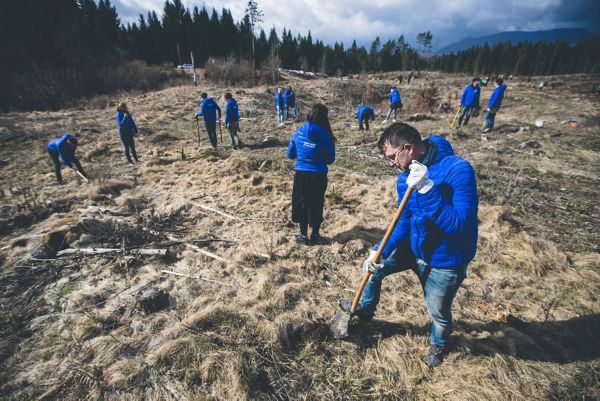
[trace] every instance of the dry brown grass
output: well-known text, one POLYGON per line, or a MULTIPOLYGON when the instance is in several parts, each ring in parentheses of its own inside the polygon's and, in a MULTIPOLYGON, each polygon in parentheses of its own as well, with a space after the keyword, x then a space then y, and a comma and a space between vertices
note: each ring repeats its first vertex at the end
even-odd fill
MULTIPOLYGON (((600 214, 595 167, 600 157, 588 144, 596 134, 594 126, 566 127, 558 123, 574 113, 597 114, 597 104, 577 92, 586 83, 582 77, 563 77, 566 86, 541 94, 522 81, 509 81, 509 96, 497 118, 498 130, 481 142, 476 120, 451 141, 457 153, 471 160, 478 176, 480 200, 478 252, 454 304, 455 331, 449 356, 441 366, 430 372, 420 360, 428 348, 429 323, 418 280, 408 271, 385 280, 378 317, 371 326, 356 326, 349 342, 334 341, 326 327, 340 297, 350 297, 360 278, 359 262, 382 236, 396 205, 395 172, 386 170, 370 137, 346 126, 355 105, 335 103, 342 93, 362 95, 368 90, 365 76, 350 80, 289 78, 303 102, 324 101, 330 108, 333 129, 338 137, 338 160, 330 169, 323 233, 331 241, 327 246, 303 247, 292 241, 297 228, 289 220, 293 164, 284 158, 285 146, 296 125, 277 128, 275 117, 255 111, 272 109, 272 96, 261 86, 236 93, 242 114, 255 119, 243 121, 242 141, 252 146, 231 152, 226 138, 217 155, 205 156, 206 142, 199 148, 191 115, 201 92, 221 93, 228 89, 204 80, 199 88, 179 87, 127 98, 141 129, 138 150, 146 164, 131 167, 122 160, 122 147, 115 132, 113 110, 100 108, 87 116, 68 111, 17 115, 24 129, 57 130, 66 120, 101 132, 82 131, 82 162, 98 180, 88 188, 73 178, 64 187, 44 186, 53 176, 39 138, 25 138, 10 157, 26 156, 46 170, 29 176, 12 167, 3 167, 0 186, 11 189, 19 181, 44 190, 44 200, 72 205, 8 232, 1 240, 12 245, 2 249, 0 355, 0 398, 59 400, 248 400, 252 399, 345 400, 600 400, 600 369, 598 289, 600 285, 596 222, 600 214), (69 235, 69 247, 131 244, 140 247, 173 247, 178 255, 172 260, 123 256, 24 262, 23 258, 47 234, 75 221, 83 235, 69 235), (172 301, 167 309, 145 314, 135 308, 137 296, 150 287, 167 291, 172 301), (225 259, 220 262, 168 239, 167 235, 188 241, 225 259), (540 116, 547 120, 548 128, 516 132, 540 116), (231 219, 199 207, 205 205, 237 217, 231 219), (161 275, 162 268, 193 277, 161 275), (537 141, 539 148, 519 147, 526 141, 537 141), (183 146, 188 159, 178 157, 183 146)), ((447 133, 448 120, 438 115, 435 119, 413 123, 422 133, 447 133)), ((435 75, 436 87, 444 94, 462 90, 462 77, 435 75)), ((372 81, 373 95, 384 103, 394 74, 382 75, 382 81, 372 81)), ((406 108, 413 110, 418 90, 412 85, 401 88, 406 108)), ((3 201, 12 206, 20 200, 19 191, 5 191, 3 201)), ((7 147, 0 147, 0 159, 8 159, 7 147)), ((9 117, 0 116, 0 124, 12 125, 9 117)), ((385 127, 374 125, 373 138, 385 127)), ((13 209, 2 207, 3 219, 13 209)))

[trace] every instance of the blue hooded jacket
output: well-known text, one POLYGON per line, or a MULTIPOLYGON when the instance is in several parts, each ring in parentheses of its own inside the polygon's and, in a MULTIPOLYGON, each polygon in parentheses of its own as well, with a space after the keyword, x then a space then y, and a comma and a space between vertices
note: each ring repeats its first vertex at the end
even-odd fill
POLYGON ((476 88, 470 83, 464 90, 461 99, 461 104, 466 107, 479 107, 480 93, 480 88, 476 88))
POLYGON ((57 138, 49 142, 47 146, 48 150, 54 152, 58 152, 63 161, 66 166, 71 167, 75 159, 75 153, 70 151, 69 152, 70 147, 65 146, 67 140, 73 136, 69 133, 65 133, 61 138, 57 138))
MULTIPOLYGON (((473 259, 476 252, 478 232, 478 222, 477 218, 478 200, 475 172, 469 162, 455 155, 449 142, 440 136, 431 136, 426 140, 429 144, 429 149, 422 162, 428 166, 429 178, 435 183, 434 187, 425 194, 413 192, 382 254, 385 259, 407 239, 413 254, 435 268, 453 268, 465 265, 473 259)), ((402 172, 397 179, 398 202, 400 202, 408 187, 406 183, 409 172, 402 172)))
POLYGON ((234 123, 239 121, 238 106, 237 102, 234 98, 230 98, 232 99, 229 99, 225 107, 225 117, 224 122, 226 126, 230 123, 234 123))
POLYGON ((281 93, 277 92, 276 95, 276 106, 280 108, 283 108, 285 105, 284 101, 284 97, 281 93))
POLYGON ((215 101, 213 97, 208 97, 201 102, 200 107, 200 111, 196 113, 197 117, 203 116, 205 123, 215 123, 217 120, 217 111, 220 119, 221 116, 221 109, 215 101))
POLYGON ((391 104, 401 102, 401 97, 399 92, 397 89, 393 89, 390 93, 389 98, 391 104))
POLYGON ((138 130, 134 121, 130 114, 127 114, 121 111, 116 111, 116 120, 118 125, 120 137, 127 134, 137 134, 138 130))
POLYGON ((287 157, 291 159, 296 159, 295 168, 296 171, 318 172, 328 173, 328 165, 332 164, 335 160, 335 147, 333 141, 325 130, 319 126, 309 121, 308 121, 295 132, 290 141, 287 151, 287 157))
POLYGON ((369 106, 363 105, 359 107, 357 111, 357 118, 360 124, 364 119, 364 113, 369 109, 372 114, 371 120, 373 120, 375 119, 375 115, 374 110, 369 106))
POLYGON ((507 87, 505 83, 495 88, 489 100, 488 104, 488 108, 493 109, 499 109, 501 105, 505 91, 507 87))
POLYGON ((284 102, 287 107, 295 107, 295 94, 293 90, 286 89, 284 93, 284 102))

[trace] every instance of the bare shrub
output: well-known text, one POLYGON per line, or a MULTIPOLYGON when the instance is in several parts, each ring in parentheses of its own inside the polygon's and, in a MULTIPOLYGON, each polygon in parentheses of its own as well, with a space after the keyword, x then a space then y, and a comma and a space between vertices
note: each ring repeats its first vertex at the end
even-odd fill
POLYGON ((233 58, 223 59, 217 58, 219 59, 210 58, 205 65, 204 70, 204 76, 208 79, 214 82, 224 83, 230 85, 235 84, 250 85, 254 84, 252 63, 245 60, 240 60, 238 61, 233 58))
POLYGON ((431 85, 418 89, 415 93, 413 104, 414 111, 426 113, 427 112, 435 112, 436 107, 439 103, 439 91, 434 82, 431 85))
POLYGON ((259 74, 260 74, 259 78, 261 83, 266 84, 272 84, 278 82, 280 79, 279 67, 280 68, 280 58, 275 56, 271 56, 261 64, 259 74))

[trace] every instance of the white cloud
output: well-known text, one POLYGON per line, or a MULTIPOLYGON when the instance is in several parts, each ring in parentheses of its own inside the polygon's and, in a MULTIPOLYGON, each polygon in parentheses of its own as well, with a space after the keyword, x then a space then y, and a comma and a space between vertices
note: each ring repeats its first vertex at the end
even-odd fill
MULTIPOLYGON (((558 9, 566 6, 566 0, 507 0, 500 2, 483 2, 479 0, 367 0, 344 1, 324 0, 259 0, 259 6, 264 14, 262 26, 267 32, 273 25, 280 34, 283 28, 291 29, 293 33, 305 35, 310 31, 314 39, 320 39, 330 44, 343 41, 348 46, 354 38, 361 45, 368 46, 377 35, 383 40, 396 39, 403 33, 407 40, 414 44, 417 33, 431 30, 436 48, 468 36, 479 36, 506 30, 526 30, 551 29, 559 26, 556 16, 558 9)), ((137 14, 155 10, 160 16, 165 0, 113 0, 124 22, 137 21, 137 14)), ((189 8, 205 6, 210 11, 212 7, 219 11, 223 8, 229 8, 237 21, 243 17, 247 1, 221 0, 208 0, 203 2, 191 0, 181 0, 189 8)))

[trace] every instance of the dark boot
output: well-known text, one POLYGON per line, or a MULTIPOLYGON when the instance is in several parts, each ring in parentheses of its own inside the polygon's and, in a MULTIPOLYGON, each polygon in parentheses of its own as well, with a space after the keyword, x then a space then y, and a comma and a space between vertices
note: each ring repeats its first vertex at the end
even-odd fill
POLYGON ((436 345, 432 344, 427 355, 423 358, 423 362, 430 368, 433 368, 438 366, 441 364, 446 353, 444 348, 436 345))
MULTIPOLYGON (((361 312, 361 308, 360 303, 357 307, 355 314, 360 320, 362 322, 368 323, 372 321, 373 317, 373 315, 367 315, 363 312, 361 312)), ((351 313, 352 303, 352 301, 343 299, 339 301, 339 305, 342 310, 347 313, 351 313)))

